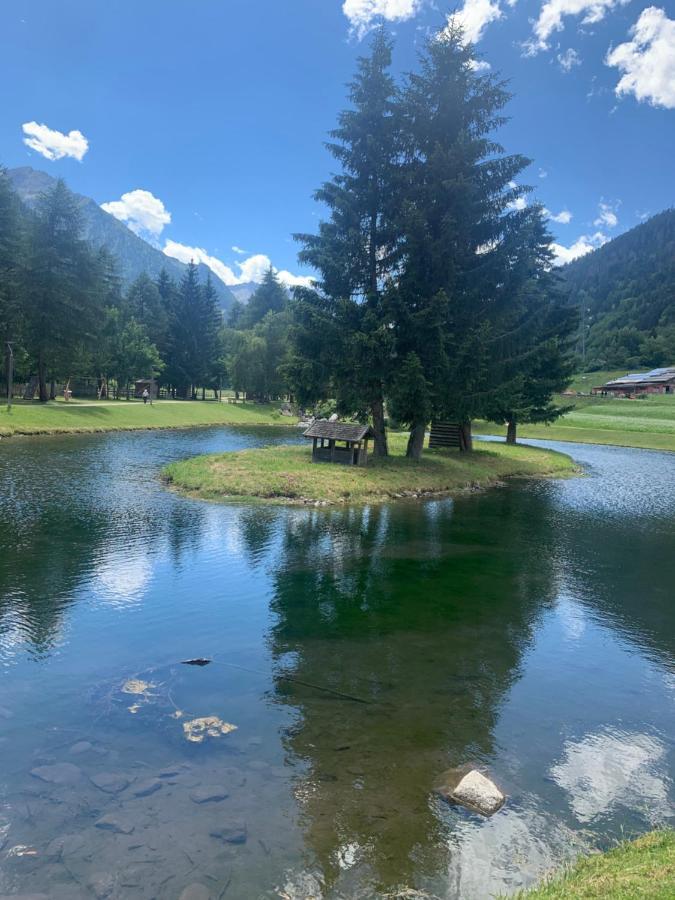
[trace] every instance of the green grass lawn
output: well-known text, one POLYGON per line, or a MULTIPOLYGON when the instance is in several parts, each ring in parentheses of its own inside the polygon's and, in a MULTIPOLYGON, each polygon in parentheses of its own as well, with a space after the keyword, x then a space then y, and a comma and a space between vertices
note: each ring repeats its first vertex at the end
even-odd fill
POLYGON ((675 895, 675 831, 665 830, 650 833, 632 842, 626 842, 606 853, 585 857, 560 875, 554 877, 537 888, 521 895, 524 900, 639 900, 644 897, 653 900, 671 900, 675 895))
POLYGON ((166 467, 163 473, 168 482, 185 493, 207 499, 260 498, 270 502, 295 503, 317 503, 369 502, 397 497, 441 493, 456 493, 471 487, 486 486, 508 477, 565 476, 576 471, 573 462, 565 455, 524 446, 481 445, 471 454, 461 454, 457 451, 425 451, 420 463, 405 459, 406 435, 392 434, 390 438, 391 457, 384 459, 371 457, 366 468, 312 462, 310 444, 248 450, 201 456, 174 463, 166 467))
MULTIPOLYGON (((525 425, 518 428, 518 438, 535 438, 586 443, 596 443, 664 450, 675 450, 675 395, 654 395, 641 399, 633 400, 607 397, 557 398, 560 403, 569 405, 573 404, 575 408, 552 425, 525 425)), ((505 434, 505 428, 489 423, 477 423, 476 431, 480 433, 505 434)))
POLYGON ((0 435, 25 434, 45 434, 71 432, 88 432, 158 428, 177 428, 221 424, 248 425, 295 424, 295 418, 282 417, 277 404, 232 404, 214 401, 181 401, 161 400, 145 406, 142 401, 69 401, 58 400, 42 404, 36 401, 15 401, 9 412, 4 404, 0 409, 0 435))

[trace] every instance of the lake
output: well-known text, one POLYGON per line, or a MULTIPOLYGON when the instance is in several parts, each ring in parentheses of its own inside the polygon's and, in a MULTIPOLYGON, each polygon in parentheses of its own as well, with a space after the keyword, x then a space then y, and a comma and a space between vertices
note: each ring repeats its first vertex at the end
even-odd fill
POLYGON ((584 465, 584 478, 523 482, 460 498, 365 507, 316 509, 212 504, 186 499, 163 488, 158 473, 164 463, 189 455, 297 439, 297 432, 215 429, 2 440, 0 452, 0 895, 43 893, 53 900, 103 898, 177 898, 192 884, 195 898, 481 898, 517 890, 577 854, 673 821, 675 754, 675 456, 663 453, 555 443, 584 465), (469 763, 486 771, 509 796, 503 809, 489 820, 442 802, 432 788, 443 770, 469 763), (206 667, 181 664, 195 656, 214 660, 206 667), (204 716, 213 735, 195 732, 204 716))

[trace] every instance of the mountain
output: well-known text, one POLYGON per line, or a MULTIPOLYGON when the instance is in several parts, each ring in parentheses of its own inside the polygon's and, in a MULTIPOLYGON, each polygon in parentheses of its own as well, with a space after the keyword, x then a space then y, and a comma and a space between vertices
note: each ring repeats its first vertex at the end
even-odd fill
MULTIPOLYGON (((135 234, 125 225, 106 212, 93 199, 75 193, 81 209, 85 238, 96 247, 104 246, 116 257, 122 282, 128 286, 144 271, 154 279, 163 269, 178 282, 187 268, 185 264, 168 256, 135 234)), ((29 207, 35 205, 40 195, 53 187, 57 179, 44 172, 27 166, 8 170, 9 177, 20 199, 29 207)), ((227 311, 234 303, 234 296, 228 287, 201 262, 197 267, 202 281, 210 273, 222 310, 227 311)))
POLYGON ((260 285, 255 282, 245 282, 243 283, 229 286, 230 290, 238 302, 246 304, 255 291, 260 285))
POLYGON ((563 267, 561 273, 567 284, 571 301, 579 307, 585 336, 586 364, 588 368, 607 369, 640 366, 675 365, 675 209, 669 209, 654 216, 642 224, 622 234, 591 253, 563 267))

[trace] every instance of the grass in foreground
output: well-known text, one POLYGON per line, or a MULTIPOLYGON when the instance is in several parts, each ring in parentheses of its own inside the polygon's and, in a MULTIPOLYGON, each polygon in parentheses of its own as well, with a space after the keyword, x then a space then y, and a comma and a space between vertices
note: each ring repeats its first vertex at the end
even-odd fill
POLYGON ((311 462, 311 448, 308 442, 304 444, 200 456, 171 464, 162 471, 168 482, 185 493, 207 499, 259 498, 274 502, 296 503, 323 502, 331 504, 349 502, 370 502, 398 497, 425 494, 457 493, 468 488, 489 485, 508 477, 564 476, 575 472, 574 462, 566 455, 525 446, 487 445, 477 447, 471 455, 463 455, 456 451, 425 451, 419 464, 404 457, 407 436, 394 434, 390 436, 390 458, 383 459, 371 457, 367 467, 362 468, 311 462))
POLYGON ((675 895, 675 830, 663 830, 649 833, 634 841, 624 843, 606 853, 583 858, 566 871, 535 889, 520 895, 526 900, 609 900, 637 900, 644 897, 653 900, 671 900, 675 895))
MULTIPOLYGON (((596 397, 572 398, 556 398, 563 404, 574 404, 575 408, 552 425, 523 425, 518 428, 519 438, 531 438, 599 444, 607 444, 630 447, 675 451, 675 395, 655 395, 636 400, 596 397)), ((479 433, 505 435, 505 428, 491 423, 477 423, 475 429, 479 433)))
POLYGON ((273 404, 234 404, 212 401, 181 401, 161 400, 145 406, 142 401, 53 401, 43 404, 36 401, 15 401, 10 412, 5 406, 0 407, 0 435, 27 434, 47 434, 164 428, 180 428, 196 426, 227 424, 240 425, 292 425, 296 420, 281 416, 278 406, 273 404))

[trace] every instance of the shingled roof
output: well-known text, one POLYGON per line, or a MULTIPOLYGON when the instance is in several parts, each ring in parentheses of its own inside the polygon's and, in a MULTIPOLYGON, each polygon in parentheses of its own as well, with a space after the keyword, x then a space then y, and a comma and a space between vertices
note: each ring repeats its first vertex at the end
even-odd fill
POLYGON ((316 421, 304 432, 304 436, 308 438, 320 438, 337 440, 342 441, 359 441, 367 437, 372 437, 374 433, 370 425, 365 425, 361 424, 321 421, 316 421))

